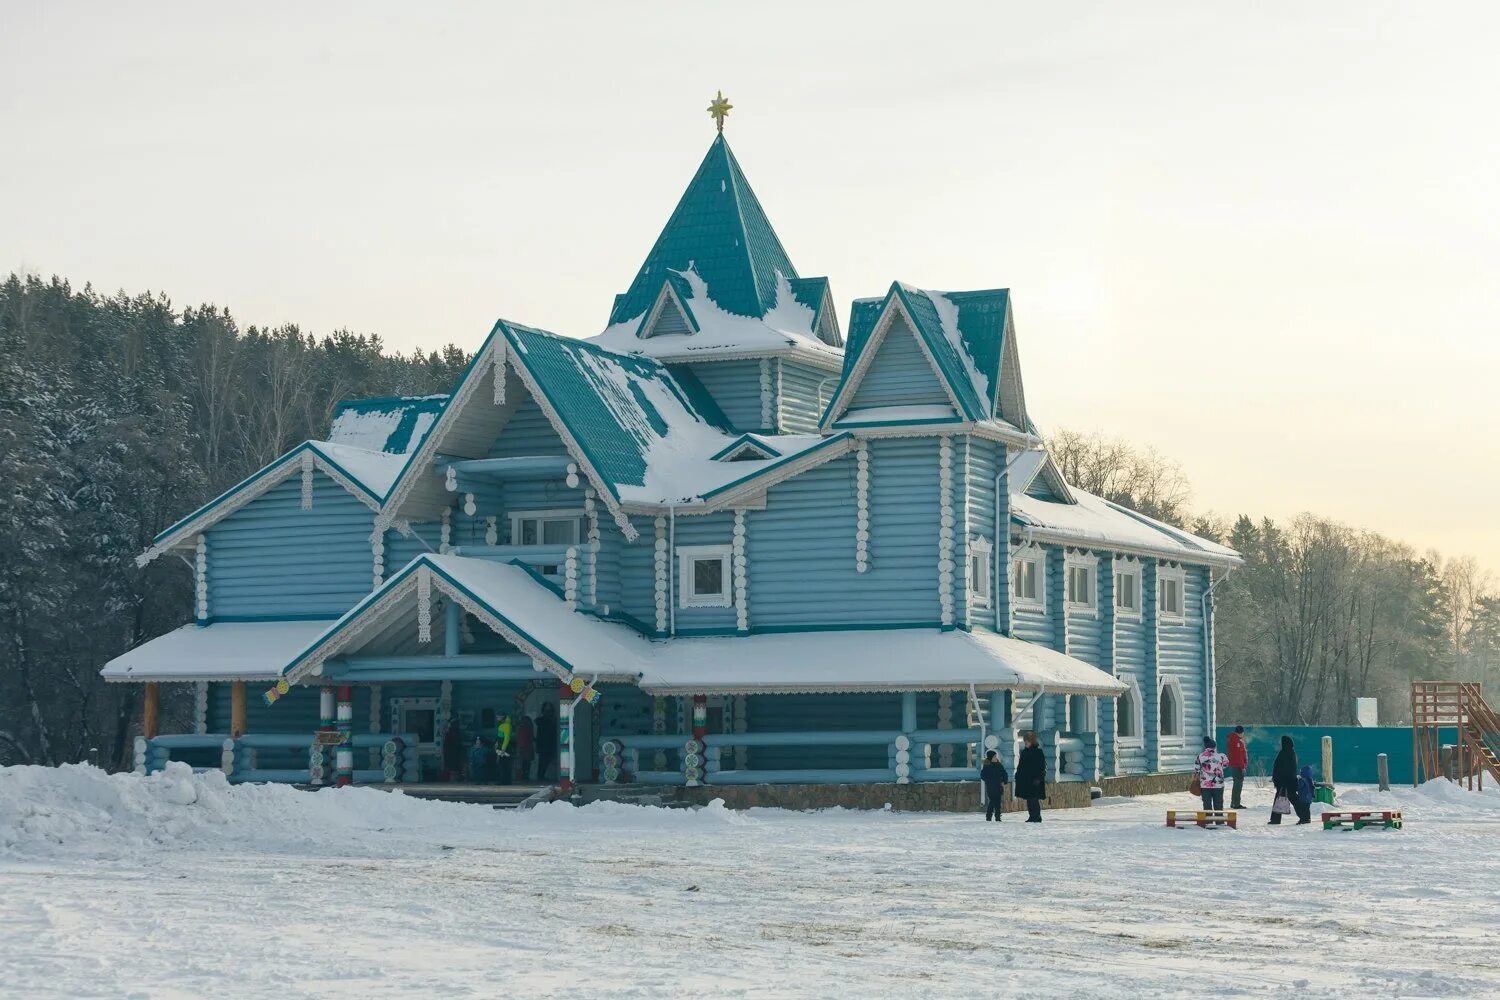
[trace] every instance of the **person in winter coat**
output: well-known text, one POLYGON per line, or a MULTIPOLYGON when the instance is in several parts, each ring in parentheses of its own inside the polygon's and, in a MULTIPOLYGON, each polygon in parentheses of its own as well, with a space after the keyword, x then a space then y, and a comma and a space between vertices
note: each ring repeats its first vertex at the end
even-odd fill
MULTIPOLYGON (((1281 747, 1273 764, 1272 775, 1272 783, 1277 796, 1286 796, 1296 812, 1299 824, 1310 823, 1310 806, 1308 801, 1303 799, 1299 788, 1297 756, 1292 738, 1284 735, 1281 739, 1281 747)), ((1281 824, 1281 814, 1274 811, 1274 807, 1269 824, 1276 825, 1281 824)))
POLYGON ((512 775, 512 761, 511 750, 513 735, 513 725, 508 715, 501 714, 498 718, 496 726, 495 748, 497 757, 497 783, 503 785, 511 785, 512 775))
POLYGON ((490 756, 490 752, 481 738, 476 737, 472 746, 468 752, 468 778, 471 783, 483 783, 486 779, 487 766, 490 756))
POLYGON ((458 719, 451 719, 444 732, 442 742, 442 781, 461 781, 465 760, 465 754, 458 719))
POLYGON ((535 757, 534 723, 523 712, 518 718, 515 728, 515 738, 516 754, 519 766, 519 780, 523 783, 530 781, 532 763, 535 757))
POLYGON ((1311 766, 1306 764, 1300 771, 1300 778, 1298 784, 1298 804, 1297 813, 1299 817, 1299 825, 1310 822, 1310 807, 1315 798, 1315 788, 1311 766))
POLYGON ((1244 730, 1243 725, 1237 725, 1227 738, 1227 751, 1228 765, 1226 771, 1232 781, 1230 809, 1245 809, 1241 799, 1243 782, 1248 769, 1248 754, 1243 734, 1244 730))
POLYGON ((542 706, 535 724, 535 737, 537 764, 537 782, 544 782, 548 781, 548 775, 557 759, 558 751, 558 724, 556 708, 551 702, 546 702, 542 706))
POLYGON ((990 749, 986 754, 984 763, 979 774, 984 788, 986 804, 986 821, 1001 821, 1005 787, 1010 778, 1004 765, 999 759, 996 751, 990 749))
POLYGON ((1038 823, 1042 822, 1040 802, 1045 796, 1046 761, 1035 731, 1027 731, 1023 738, 1025 744, 1018 761, 1015 776, 1016 797, 1026 800, 1028 813, 1027 823, 1038 823))
POLYGON ((1223 800, 1225 769, 1228 758, 1217 750, 1216 743, 1212 737, 1204 737, 1202 750, 1196 759, 1195 766, 1201 789, 1201 797, 1204 810, 1223 810, 1223 800))

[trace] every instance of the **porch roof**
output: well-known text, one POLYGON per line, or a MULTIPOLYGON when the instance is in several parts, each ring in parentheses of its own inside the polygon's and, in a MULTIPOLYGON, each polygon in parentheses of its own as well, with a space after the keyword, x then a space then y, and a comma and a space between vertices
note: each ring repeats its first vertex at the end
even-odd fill
POLYGON ((149 641, 107 662, 100 675, 108 682, 184 682, 242 680, 272 680, 279 676, 282 667, 329 627, 329 620, 305 620, 297 621, 218 622, 203 626, 189 624, 149 641))
POLYGON ((915 690, 1012 690, 1114 696, 1126 690, 1123 684, 1100 669, 1045 647, 995 634, 927 629, 871 629, 761 634, 742 637, 678 639, 654 645, 652 661, 643 671, 639 686, 655 694, 713 693, 829 693, 915 690))

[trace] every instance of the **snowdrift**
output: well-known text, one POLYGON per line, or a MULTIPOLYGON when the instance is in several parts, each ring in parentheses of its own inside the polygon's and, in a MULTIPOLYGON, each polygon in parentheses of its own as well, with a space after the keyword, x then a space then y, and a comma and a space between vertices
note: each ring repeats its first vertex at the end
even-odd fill
POLYGON ((109 774, 87 765, 0 767, 0 857, 39 858, 123 857, 151 849, 251 849, 263 852, 345 854, 355 844, 362 856, 388 857, 454 846, 497 846, 509 838, 602 825, 623 833, 689 824, 730 825, 754 821, 716 804, 703 810, 665 810, 603 802, 582 808, 554 802, 525 813, 498 812, 487 806, 427 801, 369 788, 328 789, 311 793, 280 785, 230 785, 218 771, 195 773, 187 765, 175 762, 156 775, 109 774))

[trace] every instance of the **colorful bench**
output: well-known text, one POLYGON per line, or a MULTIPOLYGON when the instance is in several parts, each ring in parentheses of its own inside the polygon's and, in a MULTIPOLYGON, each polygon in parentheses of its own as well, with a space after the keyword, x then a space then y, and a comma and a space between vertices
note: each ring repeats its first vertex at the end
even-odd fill
POLYGON ((1403 829, 1402 813, 1398 810, 1353 810, 1351 811, 1326 811, 1321 814, 1324 830, 1341 829, 1359 830, 1367 827, 1378 827, 1384 829, 1403 829))
POLYGON ((1167 810, 1166 826, 1172 828, 1186 828, 1188 817, 1192 817, 1192 825, 1202 828, 1225 826, 1232 829, 1237 829, 1237 812, 1233 810, 1201 810, 1189 811, 1167 810))

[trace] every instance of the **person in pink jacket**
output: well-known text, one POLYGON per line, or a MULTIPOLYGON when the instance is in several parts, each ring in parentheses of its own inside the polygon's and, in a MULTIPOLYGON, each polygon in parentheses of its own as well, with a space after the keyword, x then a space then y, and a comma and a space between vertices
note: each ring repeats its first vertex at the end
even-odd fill
POLYGON ((1216 744, 1213 738, 1205 737, 1203 741, 1203 749, 1196 759, 1195 766, 1201 789, 1201 797, 1204 810, 1223 810, 1224 773, 1228 758, 1217 750, 1216 744))

